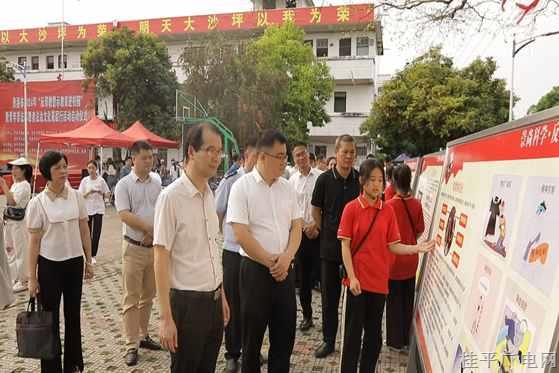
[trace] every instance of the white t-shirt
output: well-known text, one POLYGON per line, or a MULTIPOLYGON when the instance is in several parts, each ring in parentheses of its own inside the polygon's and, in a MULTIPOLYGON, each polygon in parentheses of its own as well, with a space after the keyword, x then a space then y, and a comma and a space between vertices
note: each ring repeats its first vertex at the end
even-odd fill
POLYGON ((88 215, 103 214, 105 213, 104 194, 109 193, 110 191, 105 181, 101 176, 97 176, 95 180, 91 179, 91 177, 87 175, 81 182, 78 190, 84 197, 86 205, 88 215), (102 193, 90 193, 87 197, 84 195, 90 191, 98 191, 102 193))
POLYGON ((29 202, 31 198, 31 188, 30 183, 26 180, 21 181, 13 183, 9 191, 13 193, 14 201, 15 199, 16 205, 12 207, 21 208, 25 208, 29 202))

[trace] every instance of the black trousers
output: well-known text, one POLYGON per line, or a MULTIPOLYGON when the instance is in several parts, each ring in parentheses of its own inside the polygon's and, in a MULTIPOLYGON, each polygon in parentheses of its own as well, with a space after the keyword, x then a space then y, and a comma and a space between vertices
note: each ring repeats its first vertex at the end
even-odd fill
POLYGON ((285 373, 289 372, 291 356, 294 344, 296 323, 296 300, 294 280, 294 270, 290 268, 287 278, 281 282, 275 281, 266 267, 244 256, 241 260, 240 282, 242 337, 242 373, 260 373, 260 352, 264 335, 268 326, 270 346, 268 357, 268 373, 285 373))
POLYGON ((239 281, 241 257, 239 253, 232 252, 227 250, 223 250, 222 262, 223 264, 223 284, 230 310, 230 319, 225 331, 225 345, 226 347, 225 358, 238 360, 241 356, 242 336, 241 322, 239 281))
POLYGON ((297 254, 297 264, 296 268, 299 272, 299 277, 301 281, 299 294, 300 302, 304 318, 312 319, 312 299, 313 277, 317 260, 319 257, 319 239, 309 239, 304 233, 297 254))
POLYGON ((97 255, 102 227, 103 218, 103 214, 96 214, 94 215, 89 215, 88 223, 90 234, 92 246, 92 257, 96 257, 97 255))
POLYGON ((345 316, 342 348, 341 369, 341 373, 356 373, 360 355, 359 373, 368 373, 375 372, 377 362, 382 346, 382 320, 386 297, 384 294, 372 293, 364 291, 358 296, 354 296, 349 290, 346 290, 345 316))
POLYGON ((64 332, 64 353, 63 366, 60 356, 51 360, 41 360, 41 373, 74 373, 77 367, 80 371, 84 370, 81 337, 81 328, 80 317, 84 262, 83 257, 78 257, 59 262, 49 260, 39 255, 38 260, 38 280, 40 288, 39 297, 44 310, 53 312, 55 334, 60 344, 60 330, 59 326, 61 298, 64 297, 64 319, 65 323, 64 332))
POLYGON ((216 363, 223 336, 223 313, 221 296, 216 297, 214 292, 202 292, 171 289, 170 296, 171 312, 177 328, 177 336, 178 348, 175 353, 171 353, 171 373, 211 373, 215 371, 216 363))
POLYGON ((387 298, 386 316, 387 338, 387 345, 395 348, 400 349, 409 344, 409 334, 413 316, 415 289, 415 277, 405 280, 389 280, 389 294, 387 298))
POLYGON ((338 325, 338 312, 341 289, 341 281, 339 271, 340 263, 323 259, 321 261, 321 285, 322 307, 323 340, 327 343, 335 344, 338 325))

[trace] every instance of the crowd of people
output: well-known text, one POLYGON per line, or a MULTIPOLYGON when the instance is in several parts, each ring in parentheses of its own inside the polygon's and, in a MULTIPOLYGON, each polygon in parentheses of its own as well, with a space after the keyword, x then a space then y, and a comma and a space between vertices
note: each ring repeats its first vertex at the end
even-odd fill
MULTIPOLYGON (((211 124, 203 123, 192 127, 186 136, 184 165, 174 162, 168 170, 174 180, 164 189, 161 182, 166 176, 154 172, 154 154, 149 142, 135 142, 124 165, 116 166, 111 162, 101 169, 95 159, 88 163, 87 174, 76 191, 67 184, 68 163, 64 154, 50 150, 39 161, 39 170, 47 182, 45 190, 32 198, 24 159, 12 162, 13 185, 9 189, 1 177, 0 183, 10 206, 25 209, 25 220, 6 222, 6 239, 21 243, 15 248, 17 289, 25 288, 58 318, 61 297, 64 297, 65 332, 63 357, 41 361, 41 372, 83 372, 80 317, 83 278, 93 278, 106 200, 111 194, 123 227, 122 254, 123 297, 122 312, 127 366, 135 366, 141 358, 140 349, 168 350, 171 357, 170 372, 214 372, 224 336, 226 372, 258 372, 265 359, 260 352, 267 329, 270 343, 267 359, 268 372, 288 372, 298 328, 303 331, 313 328, 312 288, 320 282, 323 343, 315 350, 316 359, 335 353, 340 301, 343 297, 341 357, 341 372, 373 372, 382 346, 382 318, 386 306, 387 344, 394 349, 405 349, 409 339, 419 253, 433 250, 434 242, 416 242, 424 229, 422 206, 411 194, 411 171, 406 164, 388 168, 388 181, 383 162, 368 158, 355 169, 356 149, 353 137, 344 134, 336 140, 334 157, 313 157, 303 142, 289 145, 283 133, 270 129, 245 144, 242 154, 221 180, 214 194, 209 184, 222 161, 223 149, 220 133, 211 124), (160 307, 159 342, 148 334, 152 306, 156 296, 160 307), (299 300, 303 318, 297 327, 296 278, 299 288, 299 300), (289 155, 294 161, 293 169, 285 172, 289 155)), ((7 291, 0 285, 0 306, 11 303, 7 291)), ((0 255, 0 282, 5 260, 3 251, 0 255)))

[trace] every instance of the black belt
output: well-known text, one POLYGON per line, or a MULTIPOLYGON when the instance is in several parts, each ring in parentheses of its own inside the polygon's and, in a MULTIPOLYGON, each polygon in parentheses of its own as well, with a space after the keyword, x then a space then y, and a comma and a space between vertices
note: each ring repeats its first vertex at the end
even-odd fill
POLYGON ((153 248, 153 245, 148 245, 144 244, 141 242, 133 239, 128 236, 125 235, 124 238, 124 240, 136 246, 138 246, 146 248, 153 248))
POLYGON ((220 298, 221 294, 222 285, 219 285, 215 290, 209 291, 199 291, 187 290, 183 290, 172 288, 169 290, 173 293, 192 297, 205 298, 212 298, 217 301, 220 298))

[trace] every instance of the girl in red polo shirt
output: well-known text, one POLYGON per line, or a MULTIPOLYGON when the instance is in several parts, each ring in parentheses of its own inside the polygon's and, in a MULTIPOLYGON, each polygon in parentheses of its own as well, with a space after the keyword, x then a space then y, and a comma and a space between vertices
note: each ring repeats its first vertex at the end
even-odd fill
POLYGON ((362 192, 360 196, 345 206, 339 226, 338 237, 341 241, 343 261, 347 274, 342 283, 350 290, 343 293, 346 298, 345 304, 344 329, 342 346, 341 373, 356 373, 360 354, 359 372, 374 372, 382 344, 382 318, 388 287, 390 268, 394 260, 394 254, 407 255, 430 251, 435 247, 433 241, 415 245, 400 244, 400 235, 396 218, 393 208, 383 203, 381 196, 385 183, 385 177, 382 164, 376 160, 370 159, 362 162, 359 173, 362 192), (361 337, 364 331, 363 342, 361 337))
MULTIPOLYGON (((401 349, 408 345, 410 328, 413 315, 416 273, 418 268, 419 256, 416 254, 397 256, 395 262, 390 271, 389 290, 386 310, 387 346, 397 349, 401 349)), ((404 164, 393 169, 393 181, 396 192, 395 197, 385 203, 392 207, 395 213, 400 233, 401 243, 412 245, 417 244, 417 239, 423 232, 425 228, 421 203, 411 195, 411 169, 404 164)))

